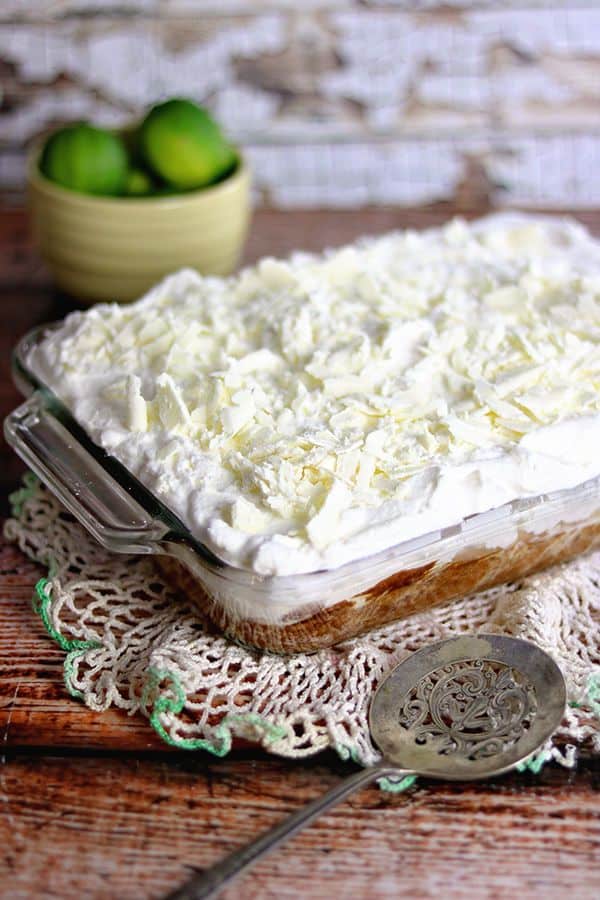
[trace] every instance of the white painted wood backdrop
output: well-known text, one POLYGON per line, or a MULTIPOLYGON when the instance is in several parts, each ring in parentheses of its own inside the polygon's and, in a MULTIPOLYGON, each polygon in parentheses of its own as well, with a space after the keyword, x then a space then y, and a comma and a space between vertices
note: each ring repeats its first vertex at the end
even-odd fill
POLYGON ((0 189, 21 190, 25 147, 33 134, 54 123, 88 117, 107 125, 126 123, 149 104, 168 95, 188 95, 210 106, 235 141, 243 145, 254 169, 259 201, 275 207, 342 207, 385 204, 417 205, 447 200, 465 207, 488 203, 580 208, 600 206, 600 2, 455 0, 261 0, 0 0, 0 189))

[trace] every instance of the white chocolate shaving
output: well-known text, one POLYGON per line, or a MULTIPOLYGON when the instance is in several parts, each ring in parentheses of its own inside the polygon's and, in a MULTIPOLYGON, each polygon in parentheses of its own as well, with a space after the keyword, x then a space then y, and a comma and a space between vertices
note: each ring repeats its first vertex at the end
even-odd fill
POLYGON ((128 375, 127 380, 128 426, 131 431, 146 431, 148 423, 147 418, 147 409, 146 402, 141 394, 141 381, 139 377, 135 375, 128 375))
POLYGON ((189 411, 183 399, 180 389, 169 374, 162 372, 156 380, 156 402, 161 425, 167 431, 185 428, 190 425, 191 419, 189 411))

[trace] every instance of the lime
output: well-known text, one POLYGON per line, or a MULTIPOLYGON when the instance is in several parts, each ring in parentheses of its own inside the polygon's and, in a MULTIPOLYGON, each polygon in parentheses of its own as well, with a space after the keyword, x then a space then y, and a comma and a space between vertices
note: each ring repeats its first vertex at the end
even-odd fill
POLYGON ((146 196, 154 193, 154 186, 151 178, 148 173, 141 169, 137 168, 131 168, 127 174, 125 186, 125 193, 129 196, 146 196))
POLYGON ((62 128, 50 136, 43 149, 40 164, 41 171, 48 178, 64 187, 83 193, 99 195, 117 195, 122 193, 126 182, 128 163, 126 150, 120 138, 109 131, 83 123, 62 128))
POLYGON ((186 99, 173 99, 156 106, 148 113, 140 128, 140 148, 147 165, 154 173, 174 187, 185 190, 203 187, 223 177, 233 169, 237 159, 235 150, 226 140, 219 127, 206 110, 186 99))

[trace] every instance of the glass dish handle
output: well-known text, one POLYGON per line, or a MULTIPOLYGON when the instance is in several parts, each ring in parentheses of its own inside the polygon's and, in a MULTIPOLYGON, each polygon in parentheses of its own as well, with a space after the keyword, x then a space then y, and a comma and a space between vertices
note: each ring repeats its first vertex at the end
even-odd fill
POLYGON ((6 440, 33 471, 61 501, 64 505, 103 546, 112 551, 128 553, 159 553, 159 543, 169 530, 164 523, 156 519, 112 477, 69 431, 46 403, 41 392, 35 392, 29 399, 10 414, 4 422, 6 440))

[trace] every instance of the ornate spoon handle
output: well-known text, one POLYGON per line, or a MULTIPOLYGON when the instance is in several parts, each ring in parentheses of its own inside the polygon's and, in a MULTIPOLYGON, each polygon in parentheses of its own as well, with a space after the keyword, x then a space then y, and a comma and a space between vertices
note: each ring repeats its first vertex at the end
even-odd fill
POLYGON ((211 868, 192 877, 184 886, 170 894, 164 900, 198 900, 212 897, 238 875, 250 867, 261 858, 310 823, 321 814, 362 787, 376 779, 384 776, 413 774, 385 764, 381 764, 361 771, 348 777, 325 794, 299 810, 277 825, 241 849, 232 853, 211 868))

